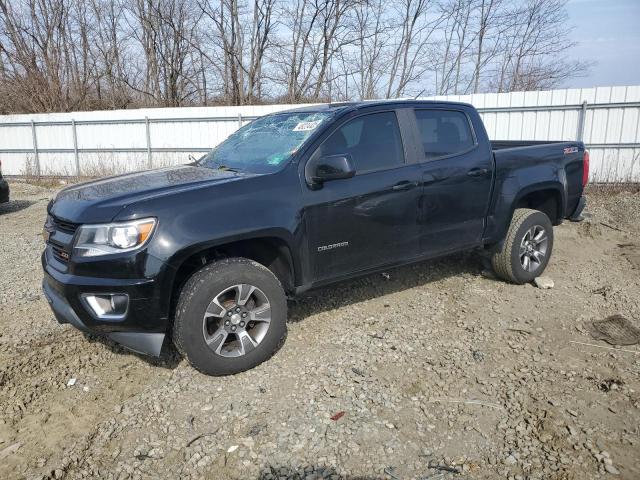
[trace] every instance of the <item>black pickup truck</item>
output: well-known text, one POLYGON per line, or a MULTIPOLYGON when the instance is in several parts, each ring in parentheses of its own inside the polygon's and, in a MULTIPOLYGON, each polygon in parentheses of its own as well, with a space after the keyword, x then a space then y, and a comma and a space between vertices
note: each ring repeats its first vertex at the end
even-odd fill
POLYGON ((200 371, 216 376, 247 370, 270 358, 286 335, 287 297, 313 288, 387 268, 474 248, 490 257, 496 274, 515 285, 530 282, 544 271, 553 250, 553 227, 567 218, 578 220, 585 204, 583 192, 588 176, 588 154, 581 142, 490 142, 480 117, 472 106, 460 103, 415 101, 382 101, 314 106, 264 116, 243 127, 194 164, 117 176, 65 188, 49 205, 44 232, 47 246, 42 256, 44 291, 59 322, 71 324, 84 331, 101 334, 137 352, 159 356, 165 337, 171 337, 178 350, 200 371))

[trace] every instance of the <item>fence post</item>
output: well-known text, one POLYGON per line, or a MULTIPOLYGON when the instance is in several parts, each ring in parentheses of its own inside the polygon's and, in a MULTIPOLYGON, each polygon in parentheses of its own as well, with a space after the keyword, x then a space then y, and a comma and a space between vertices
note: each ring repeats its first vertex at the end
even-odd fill
POLYGON ((584 137, 584 132, 586 121, 587 101, 583 101, 579 115, 578 123, 577 138, 578 141, 583 141, 584 137))
POLYGON ((148 168, 151 169, 153 164, 152 161, 151 141, 150 132, 150 125, 149 118, 145 116, 146 138, 147 153, 148 161, 148 168))
POLYGON ((241 113, 238 113, 238 128, 241 128, 242 126, 242 117, 241 113))
POLYGON ((32 140, 35 159, 36 175, 37 179, 40 179, 41 174, 40 163, 37 140, 36 131, 36 126, 34 121, 32 118, 31 122, 32 140))
POLYGON ((78 180, 81 175, 79 159, 79 156, 77 140, 77 133, 75 119, 71 120, 73 140, 74 156, 76 172, 76 176, 78 180))

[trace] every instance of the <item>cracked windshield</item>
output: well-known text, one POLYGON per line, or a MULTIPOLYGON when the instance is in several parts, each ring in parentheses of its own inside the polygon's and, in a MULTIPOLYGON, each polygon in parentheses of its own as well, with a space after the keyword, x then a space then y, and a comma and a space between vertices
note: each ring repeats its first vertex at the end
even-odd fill
POLYGON ((298 112, 269 115, 259 118, 238 130, 213 150, 199 160, 198 165, 209 168, 245 171, 256 173, 270 173, 279 170, 291 157, 311 134, 324 122, 333 115, 333 112, 298 112))

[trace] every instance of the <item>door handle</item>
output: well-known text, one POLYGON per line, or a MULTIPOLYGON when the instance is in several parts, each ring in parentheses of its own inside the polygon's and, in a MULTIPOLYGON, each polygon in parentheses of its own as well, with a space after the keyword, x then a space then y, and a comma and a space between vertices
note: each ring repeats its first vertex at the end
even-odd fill
POLYGON ((482 176, 486 175, 489 171, 488 169, 484 168, 476 168, 469 170, 466 175, 473 177, 482 176))
POLYGON ((395 191, 404 191, 409 190, 417 186, 417 182, 403 181, 392 186, 392 190, 395 191))

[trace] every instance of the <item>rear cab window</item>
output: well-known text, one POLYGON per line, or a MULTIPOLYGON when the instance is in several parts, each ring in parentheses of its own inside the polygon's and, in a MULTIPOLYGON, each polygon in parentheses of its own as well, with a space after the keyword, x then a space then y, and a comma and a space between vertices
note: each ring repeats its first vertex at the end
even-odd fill
POLYGON ((356 171, 356 175, 364 173, 396 167, 404 164, 404 153, 401 135, 395 112, 388 111, 362 115, 350 120, 333 132, 322 144, 314 154, 326 156, 335 155, 351 155, 356 171))
POLYGON ((461 111, 433 109, 415 109, 416 123, 426 160, 430 160, 466 152, 475 147, 476 141, 467 115, 461 111))

